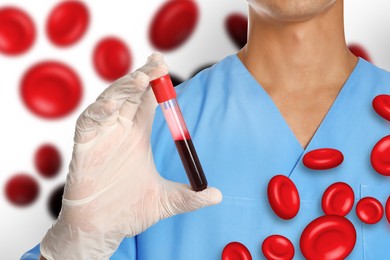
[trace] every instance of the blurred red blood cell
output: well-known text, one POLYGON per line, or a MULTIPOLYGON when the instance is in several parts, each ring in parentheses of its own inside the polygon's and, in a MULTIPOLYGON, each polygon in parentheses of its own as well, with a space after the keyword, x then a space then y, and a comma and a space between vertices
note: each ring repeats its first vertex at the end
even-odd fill
POLYGON ((59 171, 61 166, 61 156, 59 150, 54 146, 50 144, 46 144, 41 146, 40 146, 35 153, 34 159, 36 168, 42 177, 49 178, 53 177, 58 174, 59 171))
POLYGON ((390 95, 383 94, 375 97, 372 103, 372 105, 375 111, 386 120, 390 121, 390 95))
POLYGON ((174 74, 175 73, 170 73, 170 77, 172 81, 173 86, 175 87, 183 82, 183 80, 179 77, 174 74))
POLYGON ((126 74, 130 69, 132 60, 130 52, 126 44, 121 40, 117 38, 113 37, 108 37, 103 39, 96 45, 93 56, 94 65, 97 72, 103 79, 110 81, 114 80, 126 74))
POLYGON ((390 176, 390 135, 385 137, 378 141, 378 142, 374 147, 371 154, 371 163, 376 172, 385 176, 390 176))
POLYGON ((17 206, 26 206, 34 202, 38 196, 39 192, 39 186, 37 182, 34 178, 27 174, 18 174, 13 176, 8 180, 6 184, 5 189, 6 196, 9 202, 17 206))
POLYGON ((300 200, 298 191, 294 183, 287 177, 283 175, 275 175, 269 182, 267 191, 268 195, 268 199, 271 207, 277 216, 283 219, 291 219, 296 216, 299 210, 300 204, 300 200))
POLYGON ((390 224, 390 195, 387 200, 385 208, 386 208, 386 217, 389 224, 390 224))
POLYGON ((55 219, 58 217, 61 210, 62 204, 62 197, 64 192, 65 184, 62 184, 53 190, 50 195, 48 202, 48 207, 50 215, 55 219))
POLYGON ((240 48, 244 47, 247 42, 247 37, 248 21, 247 17, 241 14, 237 13, 232 13, 234 14, 229 15, 226 20, 225 23, 225 27, 231 39, 238 48, 240 48))
POLYGON ((75 71, 66 65, 55 61, 45 61, 32 66, 24 75, 21 82, 21 96, 24 103, 31 112, 43 118, 50 119, 54 119, 63 117, 73 112, 80 102, 82 94, 82 86, 79 78, 75 71))
POLYGON ((176 1, 172 0, 167 2, 158 10, 153 19, 149 31, 149 38, 153 46, 158 49, 164 51, 169 51, 181 45, 190 37, 196 26, 198 19, 198 8, 195 1, 189 0, 176 1))
POLYGON ((242 244, 238 242, 231 242, 224 247, 222 254, 222 260, 250 260, 253 258, 252 257, 248 249, 242 244))
POLYGON ((267 260, 289 260, 293 259, 295 252, 294 247, 290 240, 283 236, 279 235, 271 235, 265 239, 262 245, 262 251, 267 260))
POLYGON ((349 49, 355 56, 360 57, 366 60, 371 62, 372 61, 370 56, 366 50, 361 45, 357 44, 348 44, 348 47, 349 49))
POLYGON ((322 208, 325 214, 330 215, 334 215, 345 216, 349 213, 352 208, 354 204, 354 193, 352 188, 347 184, 343 182, 337 182, 328 187, 324 193, 322 199, 322 208))
POLYGON ((335 149, 329 148, 323 148, 319 149, 313 150, 305 154, 303 158, 303 164, 307 167, 314 170, 323 170, 333 168, 338 166, 342 163, 344 158, 342 153, 339 151, 335 149))
POLYGON ((345 259, 352 251, 356 242, 356 231, 352 223, 347 219, 343 217, 335 215, 326 215, 318 218, 309 223, 301 234, 300 243, 301 252, 307 260, 323 260, 327 259, 338 260, 345 259))
POLYGON ((33 44, 36 36, 36 32, 34 24, 32 20, 28 14, 24 11, 18 8, 14 7, 4 7, 0 9, 0 52, 1 52, 7 55, 16 55, 21 54, 27 51, 33 44))
POLYGON ((58 46, 68 46, 73 44, 80 40, 85 33, 87 29, 89 22, 89 13, 87 8, 83 2, 77 1, 63 1, 56 6, 51 12, 49 16, 46 24, 46 28, 47 34, 52 43, 58 46))
POLYGON ((378 222, 382 219, 384 211, 383 210, 382 204, 376 199, 372 197, 367 197, 363 198, 357 203, 356 208, 356 212, 359 219, 363 222, 367 224, 374 224, 378 222))

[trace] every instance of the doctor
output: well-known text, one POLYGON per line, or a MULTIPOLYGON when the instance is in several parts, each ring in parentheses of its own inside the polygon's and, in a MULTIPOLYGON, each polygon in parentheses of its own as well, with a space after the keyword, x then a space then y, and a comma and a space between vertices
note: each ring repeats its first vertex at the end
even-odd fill
MULTIPOLYGON (((341 243, 345 240, 354 241, 353 249, 344 253, 352 259, 386 259, 390 254, 390 229, 385 217, 373 225, 362 223, 355 212, 356 204, 361 198, 369 196, 378 199, 383 205, 390 194, 390 177, 379 174, 371 167, 370 154, 377 141, 390 133, 390 125, 372 109, 372 101, 377 95, 390 93, 390 74, 353 55, 347 48, 343 25, 343 0, 248 0, 249 14, 248 44, 236 54, 227 57, 176 88, 180 105, 209 183, 213 187, 197 193, 188 189, 186 176, 160 109, 155 110, 156 104, 148 82, 169 72, 160 54, 153 54, 142 68, 117 80, 99 96, 97 100, 82 113, 76 124, 75 143, 64 195, 62 211, 56 223, 50 228, 39 246, 24 255, 23 259, 57 259, 132 259, 143 260, 168 259, 221 259, 222 250, 231 242, 236 241, 246 246, 254 259, 263 259, 262 244, 268 236, 276 234, 289 238, 295 249, 294 259, 304 259, 300 249, 300 236, 310 222, 324 214, 321 208, 321 198, 327 187, 336 182, 345 182, 352 187, 355 197, 355 207, 346 217, 353 225, 356 233, 356 242, 347 237, 334 238, 341 243), (277 174, 287 175, 295 184, 300 196, 300 208, 298 214, 290 220, 280 219, 272 210, 267 199, 267 186, 271 178, 277 174), (314 149, 331 148, 339 150, 345 158, 340 166, 327 170, 317 171, 305 167, 302 162, 303 156, 314 149)), ((335 248, 313 248, 318 257, 334 252, 335 248)), ((317 241, 309 241, 313 246, 317 241)))

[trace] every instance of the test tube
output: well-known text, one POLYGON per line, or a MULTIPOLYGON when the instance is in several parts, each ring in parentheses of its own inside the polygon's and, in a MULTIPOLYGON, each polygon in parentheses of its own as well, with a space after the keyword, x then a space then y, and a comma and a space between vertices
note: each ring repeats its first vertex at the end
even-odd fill
POLYGON ((169 75, 168 74, 150 82, 153 91, 157 101, 159 104, 163 112, 183 165, 191 186, 194 191, 200 191, 207 188, 207 181, 198 157, 190 135, 188 131, 179 106, 176 97, 176 93, 169 75))

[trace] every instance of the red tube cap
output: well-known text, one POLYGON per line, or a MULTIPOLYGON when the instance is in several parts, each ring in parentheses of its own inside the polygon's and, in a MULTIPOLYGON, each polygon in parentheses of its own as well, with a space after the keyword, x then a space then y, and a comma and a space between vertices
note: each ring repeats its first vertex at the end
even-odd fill
POLYGON ((176 98, 176 93, 174 88, 170 77, 168 73, 167 75, 164 76, 156 79, 152 81, 150 81, 151 86, 155 96, 158 103, 161 103, 171 99, 176 98))

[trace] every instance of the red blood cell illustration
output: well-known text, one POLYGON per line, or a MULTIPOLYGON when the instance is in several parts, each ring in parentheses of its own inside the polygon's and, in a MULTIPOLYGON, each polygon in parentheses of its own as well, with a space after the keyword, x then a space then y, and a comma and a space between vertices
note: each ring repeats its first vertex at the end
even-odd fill
POLYGON ((51 42, 56 45, 62 47, 71 45, 75 43, 80 40, 85 33, 87 29, 89 22, 89 13, 87 8, 83 2, 77 1, 63 1, 54 8, 51 12, 49 16, 46 24, 46 28, 47 34, 51 42))
POLYGON ((331 148, 323 148, 319 149, 313 150, 305 154, 303 158, 303 164, 307 167, 314 170, 321 170, 330 169, 338 166, 342 163, 344 159, 343 154, 339 151, 335 149, 331 148))
POLYGON ((36 37, 36 32, 34 24, 32 20, 28 14, 22 10, 18 8, 14 7, 4 7, 0 9, 0 52, 9 55, 16 55, 21 54, 27 51, 33 44, 36 37))
POLYGON ((334 215, 345 216, 349 213, 352 208, 354 204, 354 193, 352 188, 347 184, 343 182, 337 182, 328 187, 324 193, 322 199, 322 208, 325 214, 330 215, 334 215))
POLYGON ((283 236, 279 235, 271 235, 265 239, 262 245, 262 251, 267 260, 289 260, 293 259, 295 252, 294 247, 290 240, 283 236))
POLYGON ((24 103, 31 112, 43 118, 50 119, 55 119, 63 117, 73 112, 80 102, 82 94, 82 85, 78 76, 71 68, 64 64, 54 61, 45 61, 32 66, 25 74, 21 82, 21 96, 24 103))
POLYGON ((382 219, 384 212, 382 205, 378 200, 372 197, 366 197, 364 198, 363 198, 357 203, 356 208, 356 213, 359 219, 363 222, 367 224, 374 224, 378 222, 382 219))
POLYGON ((195 29, 198 19, 198 8, 195 1, 187 0, 180 1, 168 1, 158 10, 153 19, 149 31, 149 39, 154 47, 162 51, 169 51, 178 47, 187 40, 195 29))
POLYGON ((372 103, 372 105, 375 111, 386 120, 390 121, 390 95, 383 94, 375 97, 372 103))
POLYGON ((242 244, 238 242, 231 242, 224 247, 222 254, 222 260, 252 260, 252 257, 248 249, 242 244))
POLYGON ((390 195, 387 200, 385 208, 386 208, 386 217, 389 224, 390 224, 390 195))
POLYGON ((366 60, 371 62, 372 61, 370 56, 366 50, 361 45, 357 44, 348 44, 348 47, 349 49, 355 56, 360 57, 366 60))
POLYGON ((238 48, 240 48, 244 47, 247 42, 247 35, 248 21, 247 17, 241 14, 235 13, 228 16, 225 22, 225 27, 231 39, 235 44, 238 48))
POLYGON ((389 135, 378 141, 378 142, 374 147, 371 154, 371 163, 376 172, 385 176, 390 176, 390 135, 389 135))
POLYGON ((94 50, 93 58, 94 64, 95 69, 100 76, 107 81, 111 81, 116 79, 126 74, 130 69, 132 61, 130 52, 127 46, 123 41, 118 38, 112 37, 108 37, 101 40, 96 46, 94 50))
POLYGON ((61 210, 62 204, 62 198, 64 190, 65 185, 64 184, 54 189, 50 195, 48 202, 48 207, 50 215, 55 219, 57 218, 61 210))
POLYGON ((42 176, 46 178, 50 178, 53 177, 58 174, 59 171, 61 166, 61 157, 60 153, 56 147, 50 144, 46 144, 41 146, 40 146, 35 153, 34 159, 36 168, 41 175, 42 176))
POLYGON ((22 173, 12 176, 7 182, 5 187, 5 191, 7 199, 13 204, 17 206, 26 206, 34 202, 38 196, 39 192, 39 186, 37 182, 34 178, 27 174, 22 173))
POLYGON ((307 260, 323 260, 327 259, 338 260, 345 259, 352 251, 356 242, 356 231, 352 223, 346 218, 335 215, 326 215, 318 218, 309 223, 301 234, 300 243, 301 252, 307 260))
POLYGON ((298 191, 294 183, 287 177, 283 175, 276 175, 269 181, 267 193, 268 193, 268 199, 271 207, 277 216, 283 219, 291 219, 296 216, 299 210, 300 204, 300 200, 298 191))

